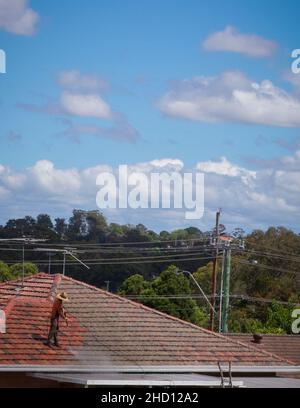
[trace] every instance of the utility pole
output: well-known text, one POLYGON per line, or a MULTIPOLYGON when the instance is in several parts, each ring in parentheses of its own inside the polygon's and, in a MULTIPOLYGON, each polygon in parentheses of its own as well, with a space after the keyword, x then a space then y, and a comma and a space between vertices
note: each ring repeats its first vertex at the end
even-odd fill
POLYGON ((245 245, 243 239, 239 239, 237 243, 231 236, 227 236, 219 235, 217 240, 213 238, 211 244, 211 246, 215 247, 215 252, 219 253, 221 250, 223 255, 222 266, 222 271, 220 292, 219 315, 219 332, 227 333, 228 331, 229 301, 230 297, 230 285, 231 263, 231 251, 237 249, 245 249, 245 245))
POLYGON ((220 291, 219 308, 219 312, 218 310, 219 316, 218 315, 219 320, 218 325, 218 330, 220 334, 222 331, 222 314, 223 296, 223 287, 224 275, 225 255, 225 251, 223 251, 222 258, 222 263, 221 276, 220 291))
POLYGON ((219 209, 216 214, 216 224, 215 228, 216 240, 216 244, 215 257, 213 261, 212 285, 212 303, 213 309, 211 309, 210 316, 210 327, 211 331, 214 331, 215 321, 215 313, 212 311, 215 309, 216 301, 217 280, 217 268, 218 264, 217 262, 219 250, 218 246, 219 242, 219 228, 221 211, 219 209))
POLYGON ((222 333, 227 333, 228 331, 228 324, 229 308, 230 290, 230 286, 231 264, 231 247, 229 247, 231 246, 225 247, 224 253, 224 268, 223 285, 222 308, 222 318, 221 329, 222 333))

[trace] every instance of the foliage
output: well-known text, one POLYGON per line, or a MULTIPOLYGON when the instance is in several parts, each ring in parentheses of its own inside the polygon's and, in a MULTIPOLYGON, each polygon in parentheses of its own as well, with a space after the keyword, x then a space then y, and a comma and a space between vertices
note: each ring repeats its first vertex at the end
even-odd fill
POLYGON ((13 279, 14 277, 8 265, 1 261, 0 262, 0 282, 4 282, 13 279))
MULTIPOLYGON (((23 264, 19 263, 14 264, 10 266, 9 266, 5 263, 1 261, 0 262, 0 282, 4 282, 9 280, 16 279, 22 277, 23 273, 23 264)), ((38 269, 36 265, 31 263, 24 263, 24 276, 29 276, 38 273, 38 269)))
POLYGON ((142 295, 146 289, 147 290, 149 287, 149 285, 142 275, 136 274, 135 274, 126 279, 122 284, 120 288, 119 293, 123 295, 142 295))
POLYGON ((120 294, 125 295, 138 295, 138 300, 146 305, 171 315, 193 323, 198 325, 205 326, 208 321, 208 314, 201 308, 197 304, 193 298, 191 297, 192 293, 189 280, 182 274, 176 274, 176 267, 170 266, 157 277, 149 281, 145 281, 142 275, 134 275, 125 280, 121 286, 120 290, 120 294), (178 298, 174 298, 177 294, 178 298))
MULTIPOLYGON (((17 263, 12 265, 11 265, 9 269, 14 278, 17 278, 22 277, 23 271, 23 264, 21 263, 17 263)), ((24 276, 29 276, 38 273, 38 268, 35 264, 31 263, 24 263, 24 276)))
POLYGON ((291 315, 294 308, 291 304, 286 306, 279 303, 274 300, 271 304, 266 307, 264 312, 260 311, 260 313, 255 312, 249 308, 240 306, 239 308, 231 312, 231 316, 229 325, 232 332, 258 333, 281 334, 291 334, 292 319, 291 315), (255 316, 259 315, 259 319, 255 316))

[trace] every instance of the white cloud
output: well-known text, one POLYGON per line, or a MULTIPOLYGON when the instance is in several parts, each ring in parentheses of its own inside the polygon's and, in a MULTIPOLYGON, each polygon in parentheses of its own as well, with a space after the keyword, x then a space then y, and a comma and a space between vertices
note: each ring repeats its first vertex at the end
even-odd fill
POLYGON ((59 97, 57 100, 49 102, 43 105, 38 105, 19 103, 18 106, 28 111, 50 114, 61 115, 70 115, 76 117, 84 117, 106 119, 113 119, 114 114, 111 108, 99 92, 104 86, 100 77, 85 75, 82 74, 78 71, 63 71, 58 76, 58 82, 61 87, 61 92, 59 97))
MULTIPOLYGON (((229 229, 238 226, 248 229, 257 228, 264 228, 270 225, 283 225, 296 229, 295 219, 300 218, 300 150, 294 154, 265 163, 265 167, 254 171, 231 162, 224 157, 214 160, 204 161, 197 163, 192 171, 200 171, 205 173, 205 214, 203 219, 191 223, 204 229, 210 229, 213 222, 214 210, 222 206, 223 212, 222 221, 229 229)), ((103 164, 93 167, 83 169, 73 168, 57 168, 51 161, 42 160, 20 172, 6 166, 0 165, 0 187, 1 205, 2 221, 9 218, 23 216, 28 214, 36 215, 40 212, 47 212, 55 216, 68 216, 74 208, 92 209, 96 208, 96 196, 98 189, 96 185, 96 178, 100 171, 117 173, 118 168, 103 164)), ((157 230, 170 229, 191 225, 184 218, 184 210, 119 210, 104 211, 110 221, 133 223, 143 222, 149 227, 157 230)), ((185 170, 181 160, 174 158, 163 158, 142 163, 138 163, 128 166, 129 172, 143 171, 148 177, 151 172, 163 171, 185 170)))
POLYGON ((267 80, 257 83, 252 81, 242 73, 237 71, 225 72, 216 77, 197 77, 190 79, 186 79, 175 84, 171 90, 161 98, 158 105, 162 112, 170 116, 204 122, 232 122, 287 127, 300 127, 300 99, 284 90, 275 86, 271 81, 267 80))
POLYGON ((100 76, 83 74, 76 70, 71 70, 69 71, 63 71, 58 74, 58 82, 62 88, 62 90, 58 104, 58 110, 62 113, 74 116, 105 119, 111 119, 113 115, 112 109, 109 105, 103 98, 100 93, 108 85, 100 76))
POLYGON ((79 91, 83 92, 84 91, 89 92, 102 91, 108 88, 108 83, 102 78, 96 75, 83 74, 77 70, 71 70, 69 71, 61 71, 58 76, 58 83, 65 89, 76 92, 79 91))
POLYGON ((291 71, 285 71, 283 77, 283 79, 293 85, 294 90, 296 94, 300 95, 300 74, 296 74, 291 71))
POLYGON ((39 20, 39 15, 33 10, 29 8, 27 0, 0 0, 0 29, 16 34, 29 36, 34 34, 36 31, 36 27, 39 20))
POLYGON ((132 165, 131 166, 132 171, 148 172, 146 173, 148 173, 152 171, 155 172, 164 171, 169 172, 176 171, 180 171, 184 168, 184 164, 181 160, 177 159, 169 158, 165 158, 163 159, 155 159, 151 161, 147 162, 142 162, 132 165))
POLYGON ((66 128, 57 134, 69 137, 73 141, 80 142, 84 136, 88 135, 101 137, 113 140, 135 143, 140 137, 138 132, 127 120, 122 114, 113 110, 107 101, 103 98, 102 93, 108 86, 107 82, 97 75, 82 74, 80 71, 75 70, 63 71, 58 74, 57 81, 61 88, 60 94, 58 98, 43 105, 37 105, 25 103, 19 103, 17 106, 22 109, 32 112, 63 116, 71 116, 72 120, 64 118, 62 123, 66 124, 66 128), (101 126, 98 122, 80 123, 75 122, 77 118, 104 120, 111 123, 107 126, 101 126))
POLYGON ((211 51, 226 51, 240 53, 252 57, 267 57, 273 54, 277 48, 277 44, 260 36, 252 34, 242 34, 237 31, 234 27, 228 26, 222 31, 213 33, 204 40, 203 45, 204 49, 211 51))
POLYGON ((60 195, 68 195, 69 192, 76 194, 80 189, 81 185, 80 174, 78 170, 74 168, 64 170, 60 169, 56 169, 51 161, 45 160, 40 160, 31 168, 26 171, 30 174, 36 185, 40 190, 49 194, 60 195))
POLYGON ((62 109, 64 113, 71 115, 85 117, 96 118, 109 119, 112 117, 112 113, 111 109, 108 104, 104 101, 102 97, 96 94, 81 94, 77 93, 63 92, 60 98, 60 104, 62 109))
POLYGON ((209 173, 213 173, 224 176, 233 177, 238 177, 246 184, 248 184, 256 178, 256 172, 248 170, 238 166, 234 165, 227 160, 226 157, 221 157, 219 160, 202 162, 197 164, 196 169, 202 172, 209 173))

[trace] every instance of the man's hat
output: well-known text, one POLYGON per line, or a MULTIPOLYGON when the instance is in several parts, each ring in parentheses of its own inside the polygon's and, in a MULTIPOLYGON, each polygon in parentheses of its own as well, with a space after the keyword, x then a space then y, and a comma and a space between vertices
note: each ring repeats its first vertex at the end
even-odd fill
POLYGON ((69 300, 68 296, 66 292, 61 292, 63 293, 59 293, 56 297, 56 299, 60 299, 59 300, 68 302, 69 300))

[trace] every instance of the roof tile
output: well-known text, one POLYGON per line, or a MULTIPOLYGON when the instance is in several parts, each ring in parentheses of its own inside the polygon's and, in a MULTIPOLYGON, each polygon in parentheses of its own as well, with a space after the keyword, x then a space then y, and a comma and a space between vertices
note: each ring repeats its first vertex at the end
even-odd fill
POLYGON ((245 344, 233 339, 212 332, 145 306, 61 275, 47 275, 41 273, 25 279, 23 287, 21 281, 8 282, 0 285, 0 305, 8 309, 7 320, 7 334, 0 334, 0 364, 98 365, 102 364, 129 365, 186 365, 215 364, 219 361, 231 361, 243 365, 288 365, 287 361, 257 348, 250 344, 245 344), (69 327, 61 321, 59 336, 60 347, 48 347, 44 343, 47 337, 53 298, 58 291, 67 291, 71 301, 65 305, 69 318, 69 327))

